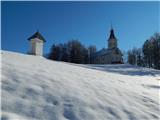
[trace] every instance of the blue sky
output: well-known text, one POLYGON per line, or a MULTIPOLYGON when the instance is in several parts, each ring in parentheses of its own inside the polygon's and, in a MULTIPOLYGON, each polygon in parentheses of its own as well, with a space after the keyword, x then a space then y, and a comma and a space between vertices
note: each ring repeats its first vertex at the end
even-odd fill
POLYGON ((160 2, 111 2, 108 1, 104 2, 58 2, 54 1, 46 2, 26 2, 22 1, 20 2, 2 2, 1 11, 1 19, 2 23, 1 36, 2 34, 1 42, 1 46, 3 50, 15 51, 17 52, 26 53, 29 49, 29 42, 27 38, 34 34, 38 29, 47 41, 44 46, 44 53, 48 53, 53 43, 63 43, 69 40, 73 39, 77 39, 87 46, 91 44, 96 45, 98 49, 100 49, 107 46, 107 41, 112 23, 115 33, 115 34, 118 39, 119 48, 123 50, 127 50, 134 47, 141 47, 145 40, 152 36, 156 32, 160 32, 160 10, 159 8, 160 2))

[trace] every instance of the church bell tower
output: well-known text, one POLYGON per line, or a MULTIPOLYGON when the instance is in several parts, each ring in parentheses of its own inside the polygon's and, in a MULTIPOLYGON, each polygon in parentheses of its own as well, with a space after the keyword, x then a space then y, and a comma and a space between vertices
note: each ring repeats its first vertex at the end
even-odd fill
POLYGON ((114 31, 112 27, 111 26, 110 35, 108 41, 108 49, 117 48, 117 40, 114 34, 114 31))

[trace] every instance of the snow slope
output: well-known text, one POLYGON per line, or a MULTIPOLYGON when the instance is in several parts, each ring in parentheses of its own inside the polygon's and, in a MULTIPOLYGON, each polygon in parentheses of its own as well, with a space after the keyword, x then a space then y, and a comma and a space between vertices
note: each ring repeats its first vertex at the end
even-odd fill
POLYGON ((51 61, 39 56, 26 55, 12 52, 1 51, 2 59, 2 76, 1 80, 2 84, 1 88, 2 108, 2 120, 158 120, 160 117, 159 112, 160 102, 159 98, 160 88, 160 71, 151 69, 136 67, 128 65, 79 65, 60 62, 51 61))

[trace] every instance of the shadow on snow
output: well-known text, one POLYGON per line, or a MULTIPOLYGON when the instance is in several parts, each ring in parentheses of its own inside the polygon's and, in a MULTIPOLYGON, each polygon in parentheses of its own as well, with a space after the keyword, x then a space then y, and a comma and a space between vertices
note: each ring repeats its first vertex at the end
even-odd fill
POLYGON ((92 69, 104 71, 109 72, 121 74, 125 75, 138 76, 160 76, 160 70, 155 70, 147 68, 134 66, 126 64, 120 64, 112 65, 114 64, 110 65, 101 65, 103 64, 99 65, 93 65, 95 64, 91 65, 92 64, 88 65, 90 64, 86 65, 82 65, 82 67, 84 67, 92 69))

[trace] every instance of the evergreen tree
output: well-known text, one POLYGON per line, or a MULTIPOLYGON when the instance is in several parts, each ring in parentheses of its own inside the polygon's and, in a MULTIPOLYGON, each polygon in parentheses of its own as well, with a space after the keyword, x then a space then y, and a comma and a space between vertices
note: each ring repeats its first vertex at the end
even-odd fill
POLYGON ((47 58, 54 60, 58 60, 60 55, 60 46, 58 45, 53 44, 53 46, 51 48, 51 52, 49 53, 49 57, 47 58))
POLYGON ((63 44, 53 45, 52 47, 48 58, 54 60, 69 62, 76 63, 86 64, 89 63, 89 58, 88 49, 82 44, 77 40, 72 40, 68 42, 63 44))
POLYGON ((135 48, 128 51, 128 63, 133 64, 131 65, 135 65, 147 67, 151 68, 160 69, 160 33, 155 33, 151 38, 145 41, 142 48, 137 49, 135 48))
POLYGON ((143 63, 143 56, 142 49, 140 48, 138 48, 136 54, 136 61, 137 59, 136 64, 139 66, 144 66, 143 63))

